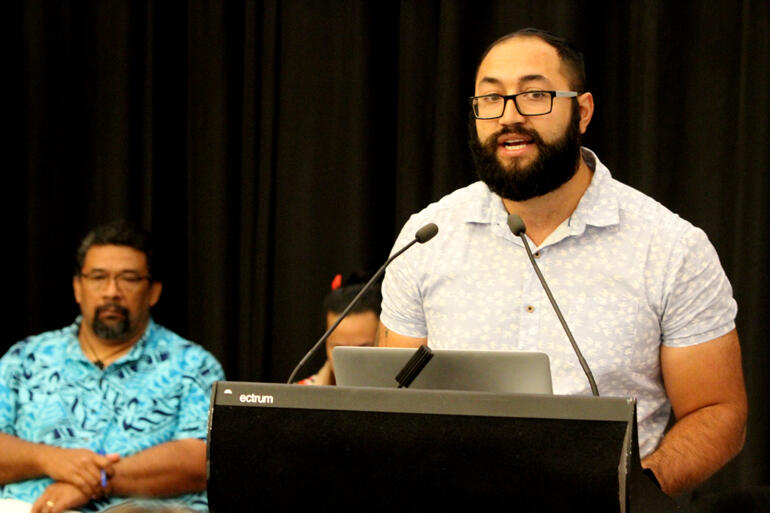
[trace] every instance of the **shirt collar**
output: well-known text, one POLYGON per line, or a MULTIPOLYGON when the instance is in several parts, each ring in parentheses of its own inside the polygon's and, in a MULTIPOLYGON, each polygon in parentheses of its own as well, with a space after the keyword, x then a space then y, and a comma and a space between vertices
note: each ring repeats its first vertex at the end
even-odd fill
MULTIPOLYGON (((582 233, 587 225, 599 227, 613 226, 619 223, 619 205, 616 195, 611 193, 612 176, 609 170, 592 151, 586 148, 581 148, 583 157, 587 164, 595 171, 591 182, 581 198, 576 209, 567 221, 570 233, 574 235, 582 233)), ((507 220, 507 212, 500 196, 494 193, 484 184, 485 194, 480 195, 476 201, 472 201, 466 204, 463 219, 468 223, 491 224, 505 224, 507 220)))
MULTIPOLYGON (((151 316, 144 333, 127 354, 123 355, 110 366, 111 367, 117 363, 121 364, 139 360, 144 353, 153 335, 157 328, 151 316)), ((82 322, 82 315, 78 315, 73 324, 64 329, 68 336, 67 349, 67 357, 74 360, 79 360, 91 362, 81 349, 78 337, 79 329, 82 322)))
POLYGON ((617 195, 612 193, 612 178, 609 170, 592 151, 586 148, 582 148, 583 159, 594 171, 591 182, 581 198, 575 210, 568 220, 572 234, 582 233, 587 225, 598 227, 605 227, 619 224, 620 218, 620 209, 617 195))
POLYGON ((504 223, 508 215, 500 196, 490 190, 486 184, 478 182, 479 186, 483 188, 484 193, 475 197, 473 201, 468 202, 464 207, 462 218, 466 223, 491 224, 499 222, 502 219, 504 223))

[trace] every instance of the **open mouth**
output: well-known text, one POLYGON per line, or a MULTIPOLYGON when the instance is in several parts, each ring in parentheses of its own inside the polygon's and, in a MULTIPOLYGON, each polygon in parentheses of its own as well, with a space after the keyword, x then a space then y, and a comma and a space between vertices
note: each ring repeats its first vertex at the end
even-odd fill
POLYGON ((525 149, 529 145, 533 143, 532 139, 528 137, 516 135, 507 135, 498 139, 498 145, 504 149, 508 151, 513 152, 519 151, 525 149))
POLYGON ((502 146, 507 149, 514 149, 512 150, 524 148, 528 143, 529 142, 524 141, 507 141, 503 143, 502 142, 502 146))

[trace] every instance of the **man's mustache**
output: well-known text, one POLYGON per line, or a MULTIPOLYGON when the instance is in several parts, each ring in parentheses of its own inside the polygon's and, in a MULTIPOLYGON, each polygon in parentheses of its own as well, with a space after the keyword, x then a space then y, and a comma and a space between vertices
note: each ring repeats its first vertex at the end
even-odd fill
POLYGON ((530 139, 539 146, 544 142, 538 132, 533 129, 526 128, 518 125, 506 126, 489 136, 485 142, 485 146, 492 147, 497 147, 497 140, 501 135, 510 134, 520 135, 530 139))
POLYGON ((107 310, 115 310, 126 318, 128 318, 129 313, 128 309, 121 305, 116 303, 108 303, 98 306, 95 310, 95 316, 99 316, 103 312, 107 310))

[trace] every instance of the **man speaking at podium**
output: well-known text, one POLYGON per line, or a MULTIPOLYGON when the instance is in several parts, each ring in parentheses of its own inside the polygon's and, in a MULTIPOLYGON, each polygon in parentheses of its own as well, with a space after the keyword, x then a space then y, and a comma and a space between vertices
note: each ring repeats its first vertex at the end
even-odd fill
POLYGON ((705 233, 643 194, 616 181, 595 153, 579 145, 595 109, 591 93, 586 91, 583 55, 564 39, 539 29, 524 29, 497 40, 481 57, 471 102, 470 144, 480 181, 447 196, 409 218, 394 247, 401 247, 424 223, 435 222, 441 230, 431 244, 419 246, 392 263, 385 274, 378 345, 416 347, 426 343, 435 348, 543 351, 550 356, 555 394, 590 394, 588 381, 528 259, 521 239, 513 234, 507 223, 508 214, 518 214, 524 223, 534 255, 594 376, 601 396, 637 397, 641 463, 669 495, 693 488, 725 464, 743 445, 747 413, 739 344, 734 321, 737 309, 729 282, 705 233), (664 438, 663 434, 672 409, 677 421, 664 438))

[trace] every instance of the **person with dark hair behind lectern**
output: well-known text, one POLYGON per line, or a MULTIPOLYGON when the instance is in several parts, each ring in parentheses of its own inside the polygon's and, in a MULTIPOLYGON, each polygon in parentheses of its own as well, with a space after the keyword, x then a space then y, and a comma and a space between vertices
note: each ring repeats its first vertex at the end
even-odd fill
POLYGON ((676 494, 698 485, 736 455, 743 446, 748 409, 735 319, 737 308, 729 282, 705 233, 645 195, 615 180, 595 153, 580 145, 594 112, 594 96, 587 90, 583 55, 563 38, 541 29, 522 29, 496 40, 480 58, 469 108, 470 146, 480 181, 450 194, 409 218, 394 246, 400 247, 419 226, 431 221, 442 227, 432 244, 419 247, 392 264, 385 273, 378 345, 383 346, 544 351, 550 356, 555 394, 590 394, 589 383, 529 261, 521 240, 508 229, 508 215, 520 215, 537 261, 596 380, 600 395, 637 398, 641 464, 667 494, 676 494), (677 422, 663 435, 671 411, 677 422))
MULTIPOLYGON (((363 295, 349 313, 340 323, 329 336, 325 342, 326 360, 323 366, 313 375, 298 382, 303 385, 336 385, 332 354, 334 347, 341 346, 370 346, 374 344, 381 306, 381 282, 375 282, 363 295)), ((357 271, 344 276, 337 274, 332 281, 330 291, 323 300, 323 307, 326 330, 331 327, 372 276, 368 273, 363 271, 357 271)))

